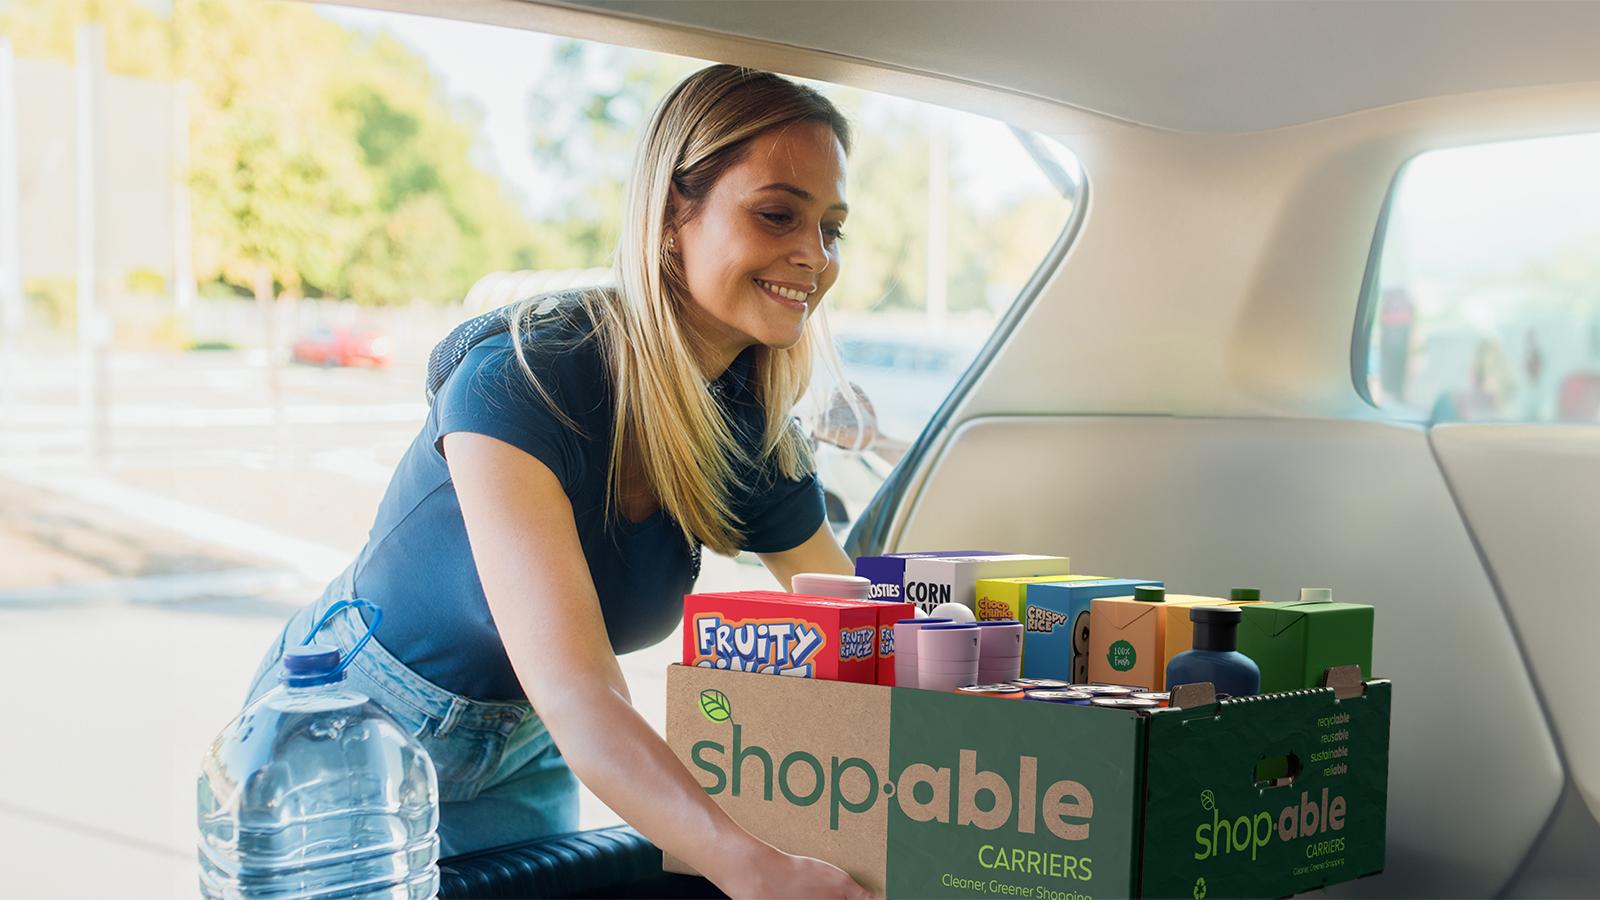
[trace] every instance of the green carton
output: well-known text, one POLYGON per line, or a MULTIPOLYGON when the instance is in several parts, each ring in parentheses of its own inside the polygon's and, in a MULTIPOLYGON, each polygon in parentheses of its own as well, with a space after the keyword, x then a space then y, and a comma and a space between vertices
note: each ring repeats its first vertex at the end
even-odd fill
POLYGON ((1360 665, 1362 677, 1371 677, 1374 624, 1374 608, 1368 605, 1319 601, 1315 602, 1260 603, 1241 606, 1242 618, 1238 631, 1238 650, 1255 661, 1261 672, 1261 692, 1266 693, 1296 690, 1317 687, 1324 671, 1335 666, 1360 665))
MULTIPOLYGON (((833 861, 879 896, 918 898, 997 896, 1055 900, 1122 897, 1280 897, 1381 871, 1384 861, 1390 684, 1384 680, 1352 685, 1341 700, 1332 687, 1145 713, 676 666, 668 674, 668 742, 706 792, 746 829, 783 850, 833 861)), ((681 861, 667 858, 669 871, 690 871, 681 861)))

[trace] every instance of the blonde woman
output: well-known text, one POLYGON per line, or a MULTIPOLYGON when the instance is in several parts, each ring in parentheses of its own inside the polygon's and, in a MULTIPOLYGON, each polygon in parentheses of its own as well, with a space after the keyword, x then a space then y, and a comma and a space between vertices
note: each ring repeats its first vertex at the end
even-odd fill
MULTIPOLYGON (((431 414, 395 472, 364 550, 319 602, 296 614, 256 675, 251 700, 271 687, 284 640, 297 642, 335 601, 360 595, 383 608, 382 629, 354 661, 348 677, 422 739, 439 771, 443 856, 577 828, 576 778, 660 848, 694 865, 724 891, 737 896, 866 896, 864 891, 834 865, 782 853, 746 833, 717 807, 633 706, 615 655, 652 644, 673 632, 697 571, 701 544, 720 553, 755 551, 782 585, 800 571, 849 573, 851 563, 828 529, 807 443, 791 417, 819 354, 828 354, 817 310, 839 272, 850 128, 835 107, 819 93, 768 73, 717 65, 686 78, 656 108, 637 154, 615 266, 615 288, 535 298, 470 322, 451 335, 430 360, 431 414)), ((350 648, 368 625, 348 606, 325 626, 319 640, 350 648)))

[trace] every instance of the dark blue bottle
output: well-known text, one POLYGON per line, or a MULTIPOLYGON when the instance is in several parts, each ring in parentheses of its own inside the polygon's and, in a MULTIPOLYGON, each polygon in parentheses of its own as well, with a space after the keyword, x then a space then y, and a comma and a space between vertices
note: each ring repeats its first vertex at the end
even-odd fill
POLYGON ((1176 655, 1166 666, 1166 688, 1169 692, 1178 685, 1211 681, 1217 693, 1238 696, 1256 695, 1260 692, 1261 675, 1257 664, 1247 656, 1237 651, 1237 629, 1243 614, 1237 606, 1204 606, 1191 608, 1190 616, 1193 627, 1193 649, 1176 655))

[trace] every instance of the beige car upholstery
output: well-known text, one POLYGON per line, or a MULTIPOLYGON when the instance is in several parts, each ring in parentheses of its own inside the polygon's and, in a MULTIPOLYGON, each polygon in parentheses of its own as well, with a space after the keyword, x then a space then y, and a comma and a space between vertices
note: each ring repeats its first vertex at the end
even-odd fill
POLYGON ((1459 425, 1436 426, 1431 437, 1444 473, 1496 579, 1522 643, 1525 658, 1545 702, 1570 774, 1591 813, 1600 819, 1600 700, 1595 697, 1595 664, 1600 661, 1600 428, 1553 425, 1459 425))
MULTIPOLYGON (((1183 593, 1221 593, 1235 586, 1259 586, 1267 597, 1295 596, 1301 586, 1332 587, 1337 599, 1371 603, 1378 609, 1374 668, 1396 682, 1391 754, 1388 869, 1383 875, 1334 888, 1331 893, 1353 896, 1487 896, 1508 883, 1549 819, 1565 780, 1553 738, 1495 591, 1421 427, 1331 420, 1044 416, 976 418, 961 425, 932 465, 899 531, 898 550, 968 546, 1069 555, 1077 572, 1164 580, 1183 593)), ((1523 523, 1527 515, 1502 515, 1505 524, 1523 523)))

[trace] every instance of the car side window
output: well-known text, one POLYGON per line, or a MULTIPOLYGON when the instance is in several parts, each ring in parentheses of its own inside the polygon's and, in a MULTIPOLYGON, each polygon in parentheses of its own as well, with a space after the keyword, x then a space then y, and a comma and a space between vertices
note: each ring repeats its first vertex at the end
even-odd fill
POLYGON ((1377 257, 1366 287, 1362 328, 1357 334, 1356 381, 1372 403, 1397 417, 1417 421, 1600 422, 1600 248, 1600 133, 1437 150, 1414 158, 1397 177, 1376 246, 1377 257))

